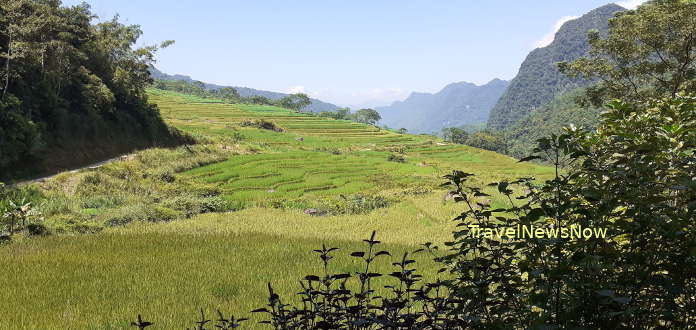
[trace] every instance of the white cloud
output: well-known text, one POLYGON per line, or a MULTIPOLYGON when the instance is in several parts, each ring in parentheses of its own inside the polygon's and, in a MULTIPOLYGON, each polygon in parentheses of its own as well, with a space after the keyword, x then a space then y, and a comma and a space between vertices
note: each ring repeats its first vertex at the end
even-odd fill
POLYGON ((534 45, 537 49, 538 48, 547 46, 554 41, 555 35, 562 26, 565 23, 571 20, 578 18, 580 16, 565 16, 557 21, 554 25, 552 30, 541 38, 541 39, 535 42, 534 45))
POLYGON ((648 0, 626 0, 617 2, 615 3, 618 4, 618 5, 628 9, 636 9, 638 6, 647 1, 648 0))

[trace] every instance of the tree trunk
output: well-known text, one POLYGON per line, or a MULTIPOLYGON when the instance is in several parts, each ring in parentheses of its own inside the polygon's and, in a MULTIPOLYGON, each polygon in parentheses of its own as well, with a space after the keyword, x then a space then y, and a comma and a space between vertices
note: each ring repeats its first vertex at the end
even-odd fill
POLYGON ((6 70, 5 85, 3 89, 2 97, 0 97, 0 100, 4 100, 6 94, 9 87, 10 66, 10 62, 12 49, 12 35, 10 32, 9 36, 8 47, 6 62, 6 70))

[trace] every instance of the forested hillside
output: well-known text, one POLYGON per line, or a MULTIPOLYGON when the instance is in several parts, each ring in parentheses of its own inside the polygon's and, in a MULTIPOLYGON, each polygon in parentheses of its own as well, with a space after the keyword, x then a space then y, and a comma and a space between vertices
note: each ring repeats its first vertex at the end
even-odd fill
POLYGON ((115 18, 95 25, 91 24, 92 14, 88 6, 60 7, 60 1, 42 1, 19 0, 0 2, 0 117, 0 179, 14 176, 61 169, 104 158, 141 147, 176 144, 180 137, 166 126, 160 117, 156 106, 148 104, 145 88, 152 82, 147 68, 153 60, 157 46, 133 48, 141 33, 139 27, 123 25, 115 18))
POLYGON ((522 158, 530 155, 537 146, 537 140, 554 134, 559 134, 563 132, 563 128, 571 126, 592 130, 597 127, 600 121, 601 108, 588 106, 583 108, 576 103, 576 99, 586 92, 584 89, 576 89, 563 94, 557 97, 550 102, 535 109, 505 131, 505 137, 508 142, 507 149, 507 153, 512 156, 518 158, 522 158))
POLYGON ((413 92, 406 100, 394 102, 391 106, 383 107, 377 109, 382 117, 381 123, 393 128, 405 128, 414 133, 439 133, 442 128, 483 123, 488 119, 489 112, 495 103, 508 86, 508 82, 499 79, 495 79, 484 85, 480 86, 466 82, 451 83, 435 94, 413 92))
POLYGON ((493 129, 504 129, 513 125, 519 120, 536 108, 547 103, 564 92, 577 88, 586 87, 590 84, 591 80, 567 77, 558 70, 557 66, 558 62, 575 60, 587 54, 590 48, 587 37, 588 30, 597 29, 601 35, 606 35, 608 28, 608 21, 616 12, 626 10, 615 4, 609 4, 591 11, 579 18, 565 23, 556 34, 554 40, 550 45, 533 50, 522 63, 517 75, 510 83, 508 88, 498 101, 491 111, 488 126, 493 129))
MULTIPOLYGON (((238 87, 231 87, 238 91, 238 92, 241 97, 248 97, 259 96, 267 98, 271 100, 278 100, 288 96, 290 94, 255 89, 246 87, 238 87)), ((183 81, 191 83, 198 82, 187 75, 171 75, 164 73, 153 66, 150 69, 152 75, 154 79, 170 81, 183 81)), ((333 104, 321 101, 317 99, 311 98, 311 104, 310 104, 302 110, 313 112, 319 112, 332 111, 338 109, 339 107, 333 104)), ((202 87, 209 90, 217 90, 229 87, 231 86, 223 86, 202 82, 200 82, 201 86, 202 87)))

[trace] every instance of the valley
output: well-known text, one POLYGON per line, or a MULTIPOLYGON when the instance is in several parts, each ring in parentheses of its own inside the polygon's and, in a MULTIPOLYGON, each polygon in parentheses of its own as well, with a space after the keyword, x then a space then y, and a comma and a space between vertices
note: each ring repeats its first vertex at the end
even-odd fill
MULTIPOLYGON (((445 142, 436 137, 402 134, 354 122, 323 118, 270 106, 226 104, 222 101, 151 89, 150 100, 158 105, 165 121, 200 140, 199 145, 191 146, 194 157, 184 148, 139 151, 130 157, 98 168, 64 173, 39 184, 60 208, 43 205, 46 222, 65 235, 19 240, 0 252, 0 263, 15 271, 0 278, 0 286, 13 289, 0 292, 0 305, 6 325, 17 328, 59 328, 96 326, 103 329, 126 327, 125 317, 139 314, 152 315, 152 321, 167 329, 186 323, 202 308, 212 313, 215 309, 259 320, 251 310, 264 304, 265 283, 270 281, 281 294, 293 294, 303 274, 321 265, 313 250, 324 244, 346 251, 357 249, 373 230, 394 255, 418 249, 425 241, 441 244, 452 237, 453 219, 463 207, 443 199, 442 176, 454 169, 466 169, 484 183, 531 174, 543 179, 552 176, 552 168, 526 163, 496 153, 445 142), (357 194, 382 197, 389 204, 372 209, 347 208, 341 195, 349 197, 357 194), (214 194, 226 202, 217 213, 187 214, 201 195, 214 194), (283 128, 282 132, 240 125, 249 120, 265 120, 283 128), (325 217, 305 214, 307 208, 330 211, 325 217), (403 154, 405 162, 388 161, 391 154, 403 154), (42 310, 41 317, 23 318, 31 310, 42 310), (86 188, 98 176, 101 188, 86 188), (166 172, 173 176, 172 182, 160 178, 166 172), (20 308, 10 307, 13 301, 24 301, 20 308), (151 218, 129 218, 129 212, 151 218), (148 180, 134 178, 150 172, 148 180), (155 162, 154 151, 162 153, 155 162)), ((348 257, 339 257, 334 266, 340 271, 351 271, 358 265, 348 257)), ((425 271, 433 276, 436 266, 426 254, 418 257, 425 271)), ((496 198, 493 205, 507 202, 496 198)))
POLYGON ((398 3, 374 2, 199 2, 67 0, 0 0, 0 329, 360 329, 694 329, 696 314, 696 0, 579 1, 398 3))

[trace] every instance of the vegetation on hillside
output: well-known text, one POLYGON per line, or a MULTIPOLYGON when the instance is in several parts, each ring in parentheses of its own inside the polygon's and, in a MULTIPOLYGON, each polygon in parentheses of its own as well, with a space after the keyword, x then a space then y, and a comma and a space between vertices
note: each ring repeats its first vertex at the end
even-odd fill
POLYGON ((511 126, 533 110, 549 102, 564 92, 590 85, 593 81, 568 77, 558 70, 555 63, 565 61, 572 61, 588 54, 590 47, 588 43, 587 34, 589 30, 598 30, 600 35, 606 35, 608 28, 608 21, 616 12, 620 12, 625 9, 615 4, 608 4, 590 12, 577 19, 566 22, 555 35, 555 39, 550 45, 532 50, 522 64, 518 74, 510 83, 508 88, 491 111, 488 123, 488 128, 496 130, 502 130, 511 126))
POLYGON ((680 92, 696 92, 696 44, 694 40, 696 3, 673 0, 657 1, 630 11, 622 11, 609 21, 609 28, 606 33, 595 30, 588 33, 590 53, 571 62, 559 62, 560 71, 574 79, 582 78, 597 83, 585 88, 566 92, 547 104, 536 108, 504 131, 505 139, 508 145, 507 153, 516 157, 523 157, 533 149, 535 140, 549 134, 561 134, 563 127, 571 125, 593 130, 597 127, 602 104, 616 98, 633 103, 640 103, 656 97, 673 97, 680 92))
POLYGON ((256 104, 259 105, 273 105, 297 111, 301 111, 310 105, 311 101, 307 95, 301 93, 289 95, 276 100, 261 96, 253 95, 255 96, 242 97, 235 88, 227 87, 216 89, 208 89, 205 84, 199 81, 189 82, 182 80, 156 80, 152 86, 158 89, 173 91, 186 94, 195 95, 200 97, 218 99, 228 103, 256 104))
POLYGON ((586 93, 582 88, 562 94, 547 104, 536 109, 527 115, 515 124, 504 131, 503 134, 506 145, 505 153, 510 155, 519 159, 531 154, 536 145, 538 139, 563 132, 563 128, 572 126, 585 129, 592 130, 596 129, 600 121, 601 107, 586 106, 582 106, 576 101, 586 93))
POLYGON ((635 10, 620 13, 609 21, 609 33, 604 39, 598 31, 591 31, 588 35, 591 51, 589 55, 569 63, 565 62, 559 64, 560 70, 572 77, 582 77, 588 79, 599 80, 598 84, 587 89, 585 101, 596 106, 611 99, 620 98, 628 102, 644 102, 653 98, 674 97, 680 92, 696 92, 696 2, 681 0, 653 0, 649 5, 641 6, 635 10))
POLYGON ((504 134, 501 132, 485 129, 474 131, 470 133, 466 129, 458 127, 447 127, 442 130, 442 136, 446 141, 454 143, 467 145, 473 147, 502 153, 506 153, 508 147, 505 140, 504 134))
MULTIPOLYGON (((182 81, 185 83, 193 83, 209 90, 214 90, 228 88, 232 88, 236 90, 241 97, 251 98, 255 98, 259 100, 263 100, 267 99, 272 101, 281 99, 289 95, 288 94, 255 89, 247 87, 233 86, 223 86, 199 81, 195 80, 188 76, 184 75, 170 75, 162 72, 153 66, 149 68, 154 79, 166 81, 182 81)), ((340 107, 333 104, 321 101, 321 100, 310 98, 311 104, 301 110, 307 112, 315 112, 332 111, 340 107)))
MULTIPOLYGON (((0 2, 0 180, 19 175, 29 175, 39 171, 54 170, 100 159, 137 148, 155 145, 165 146, 173 145, 184 139, 176 132, 172 131, 163 123, 155 106, 148 104, 145 89, 151 81, 147 68, 152 63, 157 46, 132 48, 142 33, 138 26, 122 25, 116 18, 94 25, 90 23, 93 16, 88 6, 61 7, 60 1, 15 0, 0 2)), ((172 42, 165 42, 160 46, 166 46, 172 42)))
MULTIPOLYGON (((307 95, 301 93, 293 94, 274 100, 261 96, 257 96, 241 97, 235 88, 228 87, 217 89, 208 89, 203 82, 189 82, 182 80, 156 80, 153 87, 158 89, 172 91, 207 98, 219 100, 226 103, 236 104, 270 105, 301 112, 311 104, 311 101, 307 95)), ((366 124, 375 125, 381 118, 380 114, 376 111, 372 109, 360 109, 352 113, 350 108, 339 108, 333 111, 324 111, 312 113, 318 116, 342 120, 350 120, 366 124)))

